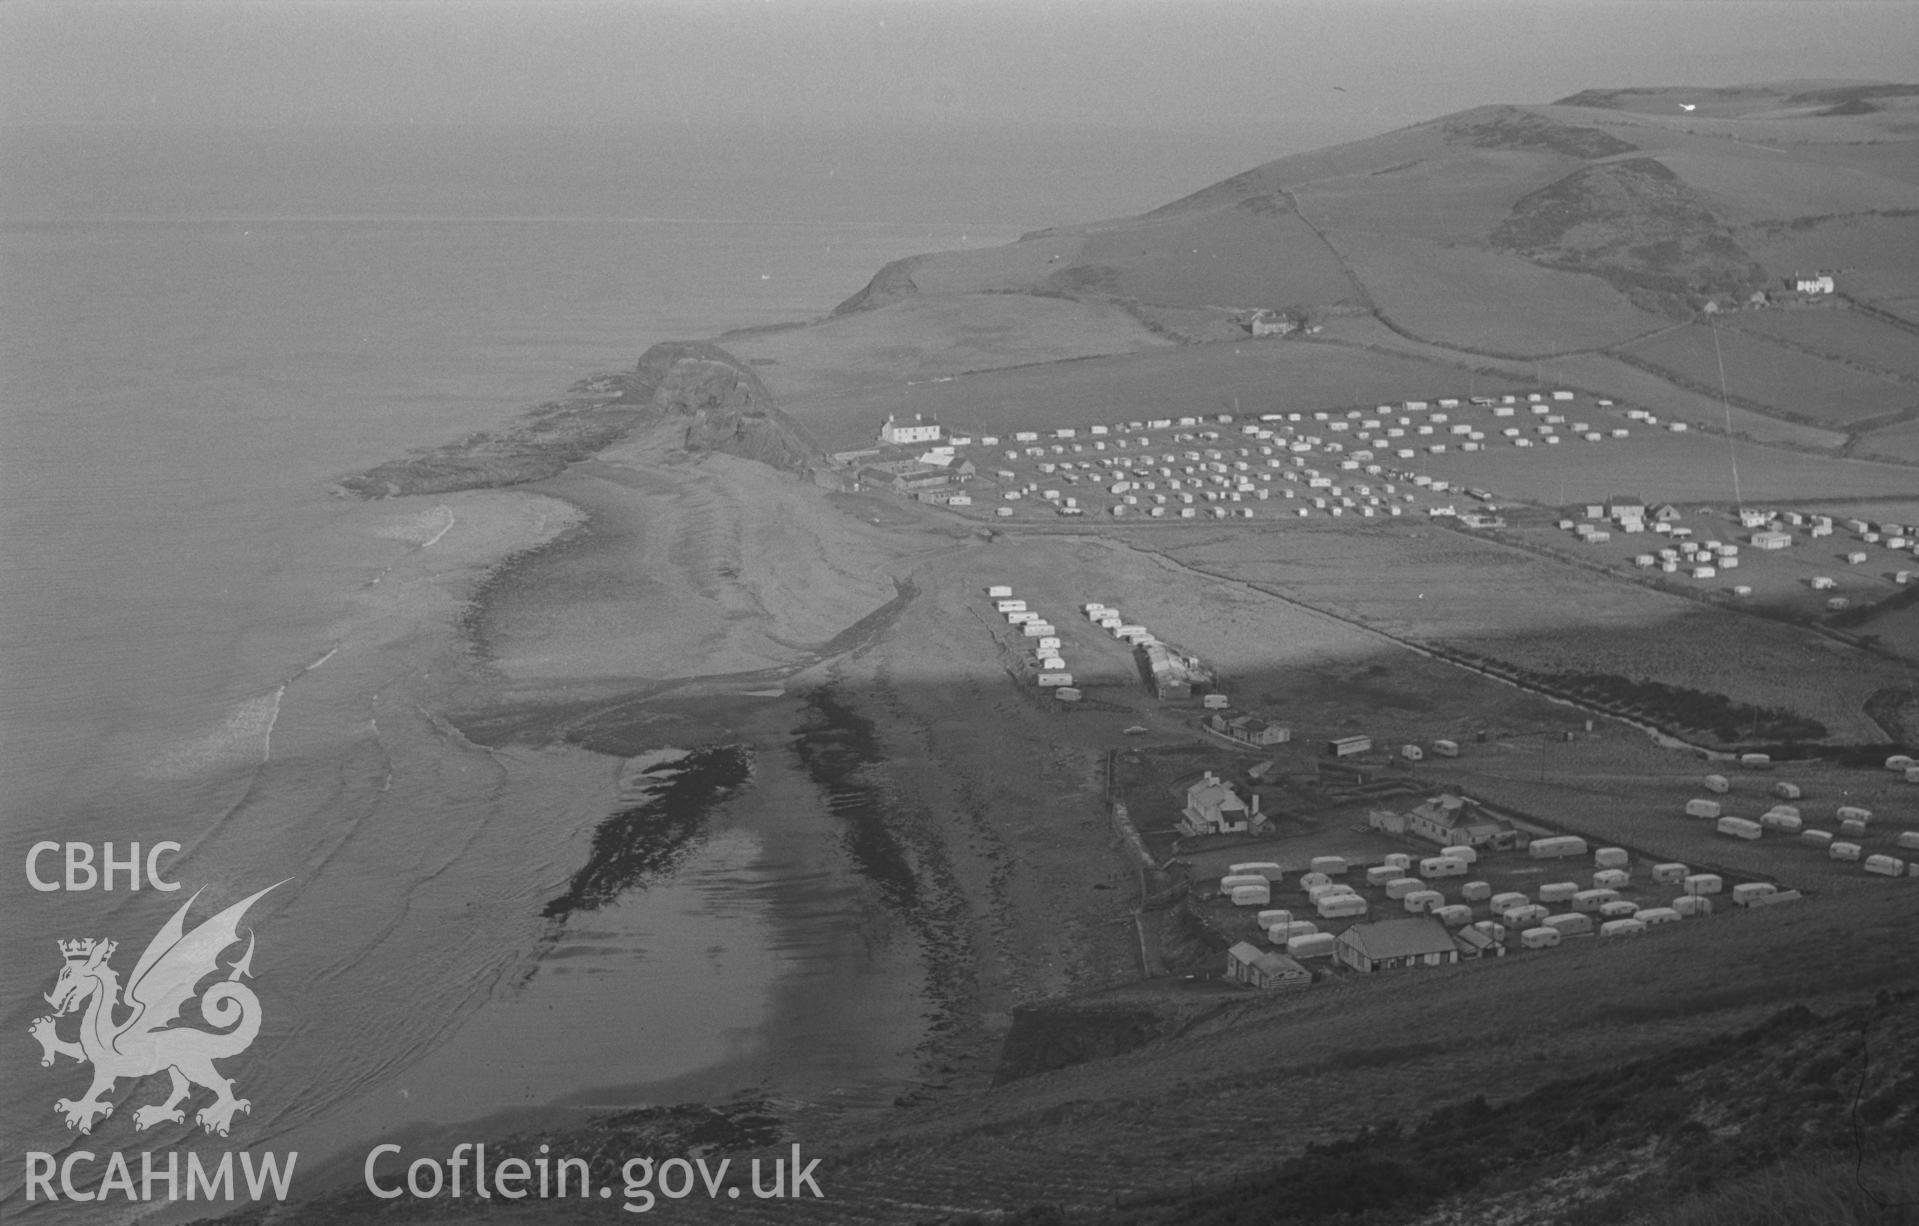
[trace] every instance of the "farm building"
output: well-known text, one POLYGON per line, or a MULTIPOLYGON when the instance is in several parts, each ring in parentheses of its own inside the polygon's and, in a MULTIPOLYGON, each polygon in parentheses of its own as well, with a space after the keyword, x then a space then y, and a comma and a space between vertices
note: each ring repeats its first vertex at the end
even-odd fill
POLYGON ((952 475, 940 468, 924 468, 915 466, 898 471, 872 466, 858 470, 855 483, 859 489, 872 490, 884 489, 902 493, 933 489, 948 485, 952 475))
POLYGON ((1294 320, 1279 312, 1268 309, 1259 309, 1248 313, 1240 321, 1253 337, 1281 336, 1286 335, 1296 330, 1298 326, 1294 320))
POLYGON ((1487 956, 1504 957, 1507 949, 1502 941, 1489 932, 1477 926, 1467 926, 1455 933, 1455 942, 1462 957, 1475 958, 1487 956))
POLYGON ((1227 977, 1256 988, 1296 988, 1309 986, 1312 974, 1296 960, 1282 953, 1265 951, 1247 942, 1240 942, 1227 951, 1227 977))
POLYGON ((1494 816, 1470 798, 1447 794, 1429 799, 1404 815, 1406 833, 1438 844, 1443 847, 1450 846, 1509 848, 1517 841, 1517 832, 1510 824, 1494 816))
POLYGON ((1338 936, 1335 948, 1336 959, 1354 970, 1364 973, 1415 965, 1434 966, 1458 961, 1459 947, 1442 923, 1429 917, 1418 917, 1352 925, 1338 936))
POLYGON ((1208 770, 1201 778, 1186 789, 1186 800, 1179 828, 1188 835, 1240 833, 1264 822, 1258 812, 1258 795, 1254 795, 1250 806, 1238 796, 1230 785, 1208 770))
POLYGON ((1234 715, 1221 710, 1208 717, 1206 723, 1212 730, 1243 744, 1261 746, 1288 742, 1291 738, 1290 729, 1250 715, 1234 715))

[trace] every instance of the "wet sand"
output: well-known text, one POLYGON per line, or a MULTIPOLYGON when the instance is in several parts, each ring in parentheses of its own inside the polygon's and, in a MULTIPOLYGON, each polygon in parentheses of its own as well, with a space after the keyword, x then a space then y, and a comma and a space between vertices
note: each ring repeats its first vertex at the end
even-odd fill
MULTIPOLYGON (((930 1034, 952 1030, 952 1007, 935 1003, 924 967, 931 941, 917 877, 904 886, 873 787, 860 777, 881 765, 872 753, 831 750, 857 717, 811 698, 799 674, 879 636, 902 602, 899 574, 930 541, 894 535, 833 511, 824 492, 758 464, 718 454, 694 461, 661 454, 643 436, 533 488, 469 496, 569 511, 563 537, 498 543, 514 557, 478 584, 468 572, 468 659, 442 679, 438 702, 459 738, 500 759, 568 763, 598 780, 603 809, 525 866, 539 878, 518 951, 501 951, 507 969, 473 1010, 420 1057, 376 1080, 334 1119, 294 1138, 330 1169, 309 1186, 356 1180, 355 1157, 378 1137, 495 1134, 526 1126, 576 1126, 591 1117, 642 1106, 774 1094, 791 1120, 885 1107, 918 1077, 930 1034)), ((442 500, 395 514, 406 503, 384 504, 386 530, 438 548, 455 541, 442 500)), ((447 872, 479 879, 513 866, 457 862, 447 872)))
MULTIPOLYGON (((465 742, 505 760, 545 761, 596 776, 603 806, 542 855, 540 895, 523 903, 528 941, 470 1014, 421 1057, 377 1080, 330 1125, 299 1138, 314 1157, 309 1195, 358 1182, 357 1158, 381 1139, 423 1145, 543 1130, 595 1132, 612 1113, 682 1103, 762 1103, 797 1140, 825 1139, 908 1100, 990 1085, 1014 1006, 1134 977, 1130 866, 1106 850, 1102 751, 1137 714, 1123 709, 1064 717, 1012 681, 976 598, 1009 562, 1047 573, 1060 589, 1098 589, 1110 551, 1065 541, 1008 549, 945 514, 829 493, 749 460, 668 454, 642 435, 509 497, 576 507, 577 526, 492 573, 462 617, 470 653, 438 695, 447 722, 465 742)), ((446 522, 425 506, 413 517, 422 540, 446 522)), ((504 862, 450 872, 511 872, 504 862)))

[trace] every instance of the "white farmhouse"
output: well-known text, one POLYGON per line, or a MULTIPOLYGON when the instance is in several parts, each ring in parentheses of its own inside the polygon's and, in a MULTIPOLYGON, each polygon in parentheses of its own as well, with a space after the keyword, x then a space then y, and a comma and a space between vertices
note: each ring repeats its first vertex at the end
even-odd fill
POLYGON ((916 413, 911 423, 902 422, 889 415, 879 431, 880 442, 897 445, 938 441, 942 435, 942 427, 936 422, 929 422, 916 413))

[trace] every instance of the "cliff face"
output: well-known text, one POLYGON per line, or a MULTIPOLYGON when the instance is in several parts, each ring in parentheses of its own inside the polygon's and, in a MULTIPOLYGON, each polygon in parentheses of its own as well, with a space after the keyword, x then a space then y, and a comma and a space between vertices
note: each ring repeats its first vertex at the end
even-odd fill
POLYGON ((790 471, 804 472, 819 451, 800 426, 778 410, 769 391, 753 370, 720 347, 706 342, 667 342, 654 345, 642 355, 620 402, 650 406, 663 412, 663 427, 676 433, 686 451, 724 451, 790 471))
POLYGON ((930 257, 924 255, 916 255, 893 261, 883 266, 863 289, 834 308, 832 314, 836 316, 848 314, 856 311, 873 309, 919 292, 912 276, 914 269, 930 257))

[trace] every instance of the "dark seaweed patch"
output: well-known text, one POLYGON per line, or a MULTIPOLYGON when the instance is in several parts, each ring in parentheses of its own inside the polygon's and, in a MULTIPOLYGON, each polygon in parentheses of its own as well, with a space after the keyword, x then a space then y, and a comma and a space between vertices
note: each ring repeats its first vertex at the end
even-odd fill
POLYGON ((825 691, 815 691, 806 701, 813 720, 796 734, 794 747, 805 769, 824 794, 829 812, 846 824, 845 846, 859 872, 878 887, 889 904, 902 911, 910 911, 919 888, 909 855, 886 822, 882 792, 863 778, 866 768, 880 765, 884 760, 875 725, 825 691))
POLYGON ((542 911, 543 917, 564 920, 574 912, 597 910, 628 889, 673 872, 697 843, 711 807, 735 794, 751 773, 751 753, 745 746, 727 745, 701 748, 678 760, 657 765, 642 774, 649 794, 637 803, 617 810, 599 824, 587 862, 572 880, 566 892, 550 901, 542 911))

